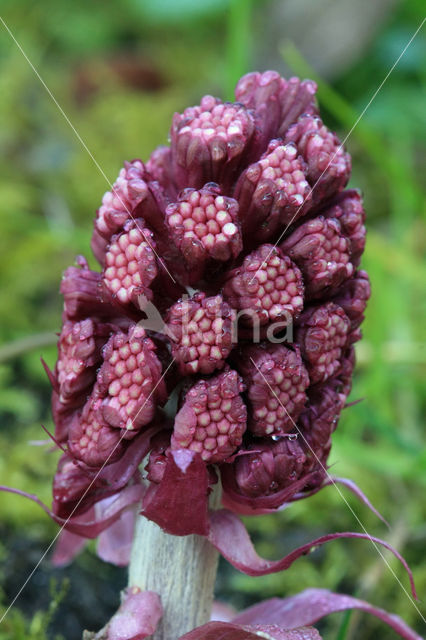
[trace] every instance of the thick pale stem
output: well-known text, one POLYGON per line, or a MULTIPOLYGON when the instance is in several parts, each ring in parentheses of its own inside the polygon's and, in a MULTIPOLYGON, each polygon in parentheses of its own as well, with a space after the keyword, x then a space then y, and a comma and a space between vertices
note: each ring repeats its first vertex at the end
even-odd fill
MULTIPOLYGON (((129 570, 129 586, 137 586, 144 590, 152 590, 160 595, 164 613, 152 640, 174 640, 192 629, 209 621, 211 612, 218 559, 218 553, 204 537, 196 535, 182 536, 172 536, 163 532, 159 526, 141 516, 137 520, 129 570)), ((217 494, 212 498, 216 502, 220 499, 217 494)))

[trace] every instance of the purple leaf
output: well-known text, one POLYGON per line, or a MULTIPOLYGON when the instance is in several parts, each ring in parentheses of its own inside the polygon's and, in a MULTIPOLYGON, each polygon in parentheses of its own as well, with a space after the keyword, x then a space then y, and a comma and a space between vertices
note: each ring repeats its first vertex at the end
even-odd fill
POLYGON ((344 486, 348 489, 362 502, 385 524, 389 527, 389 524, 386 520, 380 513, 372 504, 367 497, 357 485, 354 481, 346 478, 333 477, 329 476, 329 478, 323 483, 323 487, 336 484, 339 484, 344 486))
POLYGON ((141 462, 148 452, 151 446, 151 438, 161 429, 163 425, 159 417, 151 426, 136 436, 132 442, 132 446, 127 448, 121 459, 105 466, 101 471, 99 475, 102 480, 105 481, 110 489, 119 489, 129 482, 136 472, 141 462))
MULTIPOLYGON (((86 538, 95 538, 104 530, 111 526, 120 516, 121 512, 133 503, 141 501, 146 489, 140 483, 139 464, 149 450, 151 439, 161 427, 161 423, 156 422, 153 426, 137 436, 133 441, 133 446, 128 448, 120 460, 100 469, 90 469, 78 461, 65 478, 60 477, 61 469, 73 459, 67 453, 62 456, 59 462, 57 474, 58 480, 56 491, 60 502, 54 500, 52 509, 46 506, 36 495, 17 489, 0 485, 0 491, 5 491, 23 496, 37 503, 58 524, 71 533, 86 538), (85 513, 95 504, 102 504, 90 522, 85 513), (110 506, 106 511, 106 504, 110 506)), ((73 553, 72 549, 77 543, 76 539, 65 537, 65 546, 70 545, 68 552, 60 542, 60 549, 54 557, 54 562, 68 563, 77 552, 73 553)))
POLYGON ((380 539, 367 534, 352 532, 341 532, 325 535, 294 550, 279 560, 273 561, 262 558, 256 553, 245 526, 238 517, 230 511, 222 509, 217 511, 210 511, 210 531, 208 538, 211 543, 234 567, 249 575, 256 576, 265 575, 288 569, 296 559, 308 553, 316 547, 338 538, 357 538, 369 540, 376 545, 381 545, 392 552, 402 564, 408 573, 413 597, 417 598, 412 573, 406 562, 402 557, 391 545, 380 539))
POLYGON ((165 468, 163 477, 159 484, 151 483, 143 502, 142 514, 155 522, 166 532, 173 535, 185 535, 192 534, 207 535, 209 526, 207 508, 208 484, 208 475, 206 466, 199 454, 189 450, 182 449, 167 452, 165 468))
MULTIPOLYGON (((262 515, 267 514, 276 513, 285 509, 289 507, 291 503, 289 502, 283 504, 279 507, 275 508, 259 508, 253 507, 249 504, 242 504, 238 501, 234 500, 231 492, 227 491, 226 493, 224 490, 222 497, 222 504, 225 508, 230 510, 237 514, 250 516, 253 515, 262 515)), ((297 496, 300 495, 304 498, 303 494, 296 494, 297 496)))
MULTIPOLYGON (((53 554, 51 558, 51 563, 56 567, 62 567, 68 565, 77 556, 87 543, 87 538, 75 534, 63 529, 60 534, 56 542, 53 554)), ((92 515, 91 512, 86 512, 83 516, 92 515)))
POLYGON ((268 495, 261 495, 257 497, 253 497, 245 496, 238 492, 238 488, 236 483, 235 474, 229 465, 225 464, 221 466, 221 475, 224 493, 223 498, 224 503, 238 513, 245 515, 257 515, 276 511, 286 503, 293 499, 293 496, 298 495, 310 481, 315 480, 316 472, 307 473, 284 488, 268 495))
POLYGON ((128 509, 123 512, 115 522, 101 533, 98 539, 97 550, 97 555, 103 560, 118 566, 127 566, 129 563, 134 530, 135 514, 134 509, 128 509))
POLYGON ((117 612, 112 618, 108 626, 108 631, 107 640, 143 640, 154 633, 158 623, 162 615, 162 608, 160 598, 157 594, 151 591, 142 591, 137 587, 130 587, 125 592, 124 599, 120 607, 117 612))
POLYGON ((86 538, 96 538, 103 531, 114 523, 120 516, 123 511, 131 505, 141 500, 146 490, 142 485, 134 484, 125 488, 114 496, 112 500, 108 498, 108 506, 102 510, 102 514, 97 516, 94 520, 87 522, 83 516, 62 518, 53 513, 45 504, 34 495, 20 490, 4 486, 0 486, 0 490, 20 495, 30 499, 37 503, 56 523, 60 525, 65 529, 73 533, 86 538))
POLYGON ((210 622, 182 636, 179 640, 256 640, 260 637, 269 640, 322 640, 317 630, 310 628, 296 629, 288 631, 275 625, 269 625, 241 626, 224 622, 210 622))
POLYGON ((290 628, 313 624, 324 617, 330 614, 351 609, 359 609, 377 617, 384 622, 406 640, 422 640, 420 636, 411 629, 397 616, 389 613, 366 602, 350 596, 333 593, 324 589, 308 589, 299 594, 285 599, 275 598, 256 604, 240 614, 234 619, 234 623, 247 624, 270 622, 290 628))
MULTIPOLYGON (((224 492, 222 502, 224 507, 240 515, 259 515, 273 513, 283 510, 289 507, 293 501, 304 499, 317 493, 323 488, 337 484, 343 485, 350 491, 364 504, 381 520, 389 527, 389 524, 354 481, 346 478, 341 478, 329 476, 321 485, 310 490, 297 493, 293 495, 290 502, 284 503, 280 506, 276 508, 260 507, 257 508, 251 504, 249 498, 244 504, 240 502, 241 496, 235 494, 232 482, 227 488, 227 492, 224 492), (238 500, 234 500, 235 495, 238 500)), ((222 477, 224 477, 224 471, 222 471, 222 477)))

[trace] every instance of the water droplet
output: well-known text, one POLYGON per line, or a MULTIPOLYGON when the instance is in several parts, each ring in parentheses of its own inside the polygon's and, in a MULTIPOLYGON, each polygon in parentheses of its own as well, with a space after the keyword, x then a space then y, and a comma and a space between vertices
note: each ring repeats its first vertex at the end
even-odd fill
POLYGON ((298 436, 297 432, 292 434, 288 434, 288 436, 287 436, 289 441, 293 441, 297 440, 298 436))
POLYGON ((279 441, 281 438, 281 436, 277 435, 272 435, 272 440, 275 441, 279 441))

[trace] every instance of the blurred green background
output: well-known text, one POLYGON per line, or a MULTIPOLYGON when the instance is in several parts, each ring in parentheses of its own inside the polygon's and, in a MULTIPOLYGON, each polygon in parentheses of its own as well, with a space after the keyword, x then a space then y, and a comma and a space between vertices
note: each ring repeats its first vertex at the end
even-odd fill
MULTIPOLYGON (((269 68, 318 80, 322 118, 344 138, 423 19, 423 1, 269 0, 127 0, 117 3, 53 0, 1 0, 0 14, 111 183, 126 159, 146 159, 154 146, 166 142, 172 113, 198 102, 205 92, 231 99, 236 79, 248 70, 269 68)), ((345 498, 370 534, 382 536, 395 545, 413 567, 419 595, 426 593, 425 522, 426 457, 422 421, 424 415, 426 352, 422 331, 425 320, 425 212, 424 208, 426 45, 423 27, 346 142, 353 159, 352 185, 363 189, 368 219, 368 242, 363 264, 371 276, 373 296, 369 305, 351 400, 364 399, 345 411, 335 437, 331 459, 334 474, 355 479, 390 523, 390 531, 343 490, 345 498)), ((56 455, 37 442, 45 438, 41 423, 51 428, 48 382, 40 364, 40 355, 52 366, 55 360, 55 331, 59 328, 62 302, 57 292, 61 274, 79 252, 88 256, 93 215, 108 184, 6 30, 0 22, 0 304, 1 326, 0 369, 0 483, 30 491, 48 503, 56 455)), ((217 596, 239 608, 266 597, 290 595, 307 587, 325 587, 359 596, 400 615, 421 633, 421 619, 398 581, 408 590, 408 581, 397 562, 385 554, 395 577, 368 541, 338 541, 301 560, 289 572, 258 579, 243 576, 221 561, 217 596)), ((79 638, 83 627, 100 628, 118 604, 118 590, 126 584, 125 572, 99 562, 91 545, 71 567, 53 571, 45 559, 0 627, 0 640, 79 638)), ((15 495, 0 494, 0 611, 5 609, 58 530, 37 506, 15 495)), ((360 530, 359 524, 336 490, 332 487, 278 515, 246 520, 260 552, 273 558, 301 542, 334 530, 360 530)), ((326 640, 389 638, 396 637, 368 616, 336 614, 320 627, 326 640)))

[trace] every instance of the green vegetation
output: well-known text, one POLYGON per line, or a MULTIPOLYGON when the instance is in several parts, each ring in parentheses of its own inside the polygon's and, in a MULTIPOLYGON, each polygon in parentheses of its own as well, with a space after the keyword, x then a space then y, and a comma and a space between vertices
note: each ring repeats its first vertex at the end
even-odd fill
MULTIPOLYGON (((230 98, 230 87, 256 60, 254 44, 267 35, 256 32, 257 14, 267 2, 182 2, 181 12, 175 12, 176 2, 131 0, 113 4, 45 0, 36 4, 4 0, 1 14, 91 152, 85 150, 1 24, 0 53, 3 62, 0 77, 0 253, 2 341, 0 348, 0 483, 35 493, 48 504, 56 455, 30 442, 46 439, 40 423, 50 428, 49 385, 39 360, 41 355, 52 366, 55 360, 54 333, 60 325, 61 301, 57 292, 61 273, 79 252, 88 255, 93 213, 125 159, 146 158, 154 146, 165 142, 172 112, 198 101, 205 92, 230 98), (106 174, 101 175, 90 154, 106 174)), ((426 224, 421 179, 425 172, 424 137, 425 41, 417 38, 346 141, 353 158, 353 184, 364 191, 369 233, 363 265, 371 276, 373 292, 358 351, 358 365, 351 400, 364 399, 346 410, 335 435, 331 462, 333 474, 355 479, 390 523, 390 531, 342 489, 347 505, 333 486, 277 515, 248 520, 260 553, 276 557, 299 542, 335 530, 361 530, 354 513, 371 535, 379 535, 394 543, 413 568, 419 594, 426 593, 426 564, 424 559, 426 460, 421 419, 425 408, 426 349, 422 332, 425 318, 424 263, 426 224)), ((421 631, 421 618, 397 581, 368 541, 339 541, 303 559, 288 572, 257 579, 247 578, 222 562, 218 585, 219 596, 241 607, 268 596, 293 594, 307 587, 324 587, 361 596, 401 616, 421 631)), ((409 0, 400 5, 359 60, 331 84, 319 77, 302 57, 296 43, 285 40, 276 44, 292 73, 312 77, 319 82, 319 97, 325 121, 344 139, 422 19, 422 2, 409 0)), ((58 530, 37 506, 13 494, 0 494, 0 538, 15 536, 47 546, 58 530)), ((20 610, 20 599, 0 628, 0 640, 59 638, 54 624, 47 630, 62 597, 61 616, 67 616, 67 597, 62 588, 53 599, 46 589, 44 613, 20 610)), ((375 638, 382 632, 378 622, 354 613, 347 617, 335 616, 321 628, 326 639, 375 638)), ((385 555, 393 572, 408 590, 407 579, 396 562, 385 555)), ((1 573, 3 607, 15 595, 1 573)), ((85 551, 86 563, 95 571, 94 550, 85 551)), ((30 557, 22 582, 35 564, 30 557)))
MULTIPOLYGON (((17 608, 12 609, 5 620, 0 631, 0 640, 9 640, 10 637, 16 640, 43 640, 47 640, 52 637, 52 640, 64 640, 64 636, 57 634, 50 636, 48 630, 52 620, 61 602, 66 596, 68 588, 67 580, 58 586, 53 578, 50 583, 48 593, 50 601, 47 610, 37 611, 29 622, 21 611, 17 608)), ((1 603, 4 598, 2 593, 0 593, 0 614, 1 616, 6 607, 1 607, 1 603)))

